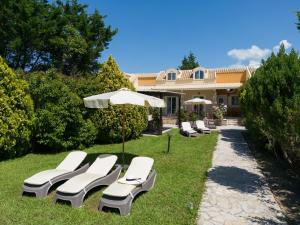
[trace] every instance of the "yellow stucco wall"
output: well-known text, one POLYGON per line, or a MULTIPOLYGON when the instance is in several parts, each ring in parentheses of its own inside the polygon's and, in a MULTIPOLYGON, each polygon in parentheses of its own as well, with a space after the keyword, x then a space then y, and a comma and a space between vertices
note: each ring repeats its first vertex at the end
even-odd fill
POLYGON ((213 90, 199 90, 201 91, 195 90, 185 90, 183 91, 184 95, 182 95, 183 102, 184 101, 186 101, 191 99, 196 96, 202 96, 206 99, 210 100, 214 102, 215 101, 215 97, 214 97, 216 92, 213 90))
POLYGON ((216 83, 244 83, 246 80, 246 72, 218 72, 216 75, 216 83))
POLYGON ((141 86, 152 86, 156 84, 156 78, 154 77, 139 77, 138 80, 138 85, 141 86))

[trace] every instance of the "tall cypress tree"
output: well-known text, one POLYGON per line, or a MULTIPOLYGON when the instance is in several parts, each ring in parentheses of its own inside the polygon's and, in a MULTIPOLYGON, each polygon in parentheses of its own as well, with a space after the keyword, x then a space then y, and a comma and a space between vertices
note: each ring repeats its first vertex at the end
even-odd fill
POLYGON ((188 70, 193 69, 199 66, 199 63, 198 63, 195 55, 191 52, 190 52, 188 56, 184 56, 184 57, 181 63, 181 66, 179 66, 179 69, 184 70, 188 70))
POLYGON ((121 88, 128 88, 133 90, 134 88, 131 82, 126 78, 124 74, 120 69, 117 63, 111 55, 107 58, 109 59, 104 63, 103 64, 98 74, 96 79, 100 82, 101 82, 103 90, 102 88, 101 92, 103 93, 106 92, 115 91, 121 88))

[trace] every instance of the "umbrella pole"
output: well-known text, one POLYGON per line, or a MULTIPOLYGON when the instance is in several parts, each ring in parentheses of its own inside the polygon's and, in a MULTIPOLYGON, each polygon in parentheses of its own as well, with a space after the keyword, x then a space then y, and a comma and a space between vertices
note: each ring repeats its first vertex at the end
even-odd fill
POLYGON ((125 142, 125 107, 123 104, 122 115, 122 167, 124 171, 125 158, 124 154, 125 142))

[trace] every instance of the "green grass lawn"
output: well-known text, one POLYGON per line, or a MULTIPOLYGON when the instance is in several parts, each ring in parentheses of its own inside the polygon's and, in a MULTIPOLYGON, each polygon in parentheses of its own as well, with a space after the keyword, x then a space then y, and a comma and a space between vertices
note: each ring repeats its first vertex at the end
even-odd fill
MULTIPOLYGON (((115 213, 111 212, 99 212, 97 209, 104 187, 99 188, 89 195, 84 202, 83 207, 76 209, 72 208, 67 204, 53 204, 54 191, 49 194, 47 198, 43 199, 38 199, 26 196, 21 197, 21 187, 24 179, 42 170, 56 167, 61 160, 67 155, 67 152, 55 154, 29 154, 23 157, 12 160, 0 162, 0 224, 102 224, 133 224, 137 225, 148 224, 170 225, 181 224, 194 224, 197 216, 197 211, 201 198, 203 192, 207 169, 211 166, 212 153, 216 144, 217 137, 217 133, 213 133, 209 135, 205 135, 195 138, 189 138, 181 136, 177 130, 173 130, 174 135, 171 142, 171 150, 169 154, 166 154, 167 142, 167 136, 155 137, 145 137, 127 142, 125 147, 126 151, 126 161, 130 162, 131 158, 135 156, 148 156, 154 158, 154 167, 157 172, 157 177, 155 186, 151 191, 141 195, 134 201, 130 216, 122 217, 115 213)), ((121 162, 121 144, 113 144, 109 145, 96 145, 85 150, 88 154, 88 160, 94 160, 100 153, 110 153, 119 155, 119 162, 121 162)))

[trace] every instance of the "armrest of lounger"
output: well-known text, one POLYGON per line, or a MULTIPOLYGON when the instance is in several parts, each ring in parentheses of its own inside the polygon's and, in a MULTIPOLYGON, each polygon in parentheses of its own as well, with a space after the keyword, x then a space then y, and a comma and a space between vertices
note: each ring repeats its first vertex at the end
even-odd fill
POLYGON ((120 174, 121 174, 122 169, 122 165, 118 164, 115 164, 111 171, 107 176, 113 177, 117 177, 114 179, 116 180, 118 179, 120 174))
POLYGON ((145 187, 153 186, 155 181, 156 177, 157 174, 155 170, 153 169, 145 182, 144 182, 140 185, 144 188, 145 187))

